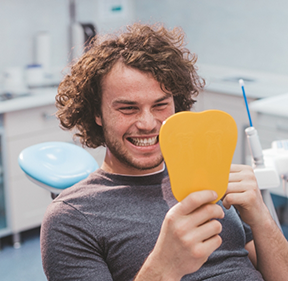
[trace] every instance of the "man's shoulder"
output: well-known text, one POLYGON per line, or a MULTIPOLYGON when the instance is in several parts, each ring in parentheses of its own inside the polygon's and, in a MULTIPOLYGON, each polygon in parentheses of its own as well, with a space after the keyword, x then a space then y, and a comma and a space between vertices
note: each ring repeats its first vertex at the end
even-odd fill
POLYGON ((81 219, 82 218, 87 217, 87 214, 91 214, 93 208, 93 212, 97 211, 97 209, 102 207, 100 205, 104 203, 103 200, 103 195, 109 188, 109 186, 105 185, 105 181, 97 171, 90 175, 85 179, 70 187, 64 190, 51 202, 46 211, 45 216, 45 221, 47 220, 56 222, 66 220, 73 217, 81 219))
POLYGON ((82 200, 88 201, 87 200, 92 197, 97 197, 101 193, 106 191, 113 186, 114 186, 109 179, 102 174, 100 170, 98 170, 90 174, 87 178, 82 180, 74 185, 62 191, 56 198, 53 203, 63 202, 69 204, 73 204, 73 202, 76 203, 82 200))

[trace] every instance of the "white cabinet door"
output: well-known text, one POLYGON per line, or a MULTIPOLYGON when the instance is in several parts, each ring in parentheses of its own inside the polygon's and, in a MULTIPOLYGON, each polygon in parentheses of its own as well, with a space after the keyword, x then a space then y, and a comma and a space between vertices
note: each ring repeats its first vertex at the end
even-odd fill
POLYGON ((38 132, 42 132, 49 129, 59 129, 59 121, 55 118, 56 106, 52 105, 45 106, 12 112, 6 113, 4 116, 4 124, 6 137, 10 140, 10 139, 28 136, 31 134, 35 135, 38 132))
POLYGON ((52 201, 51 197, 50 192, 34 184, 25 177, 10 181, 9 190, 10 204, 8 205, 10 209, 10 226, 13 233, 18 233, 32 228, 37 227, 41 224, 43 217, 47 207, 52 201))

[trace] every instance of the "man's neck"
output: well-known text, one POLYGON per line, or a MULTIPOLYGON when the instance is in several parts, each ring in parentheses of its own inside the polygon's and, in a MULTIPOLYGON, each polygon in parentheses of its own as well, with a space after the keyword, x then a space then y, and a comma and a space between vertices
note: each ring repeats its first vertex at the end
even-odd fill
POLYGON ((164 161, 158 166, 154 168, 146 170, 144 169, 139 169, 131 167, 127 168, 124 165, 121 167, 113 165, 113 163, 109 163, 109 164, 104 160, 103 165, 102 163, 101 169, 105 171, 106 172, 119 175, 134 176, 141 176, 152 175, 164 171, 165 167, 164 161))

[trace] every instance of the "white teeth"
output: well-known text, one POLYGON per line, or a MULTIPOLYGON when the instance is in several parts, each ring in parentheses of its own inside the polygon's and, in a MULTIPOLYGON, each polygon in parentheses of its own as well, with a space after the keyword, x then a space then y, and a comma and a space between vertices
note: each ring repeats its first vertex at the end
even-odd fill
POLYGON ((130 138, 130 140, 134 145, 139 146, 146 146, 153 145, 157 143, 157 135, 156 137, 148 138, 130 138))

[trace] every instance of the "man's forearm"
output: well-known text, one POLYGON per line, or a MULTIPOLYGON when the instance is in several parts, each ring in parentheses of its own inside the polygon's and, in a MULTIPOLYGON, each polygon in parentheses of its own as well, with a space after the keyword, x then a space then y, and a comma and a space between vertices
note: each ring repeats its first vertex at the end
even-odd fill
POLYGON ((276 281, 280 280, 287 281, 288 265, 288 243, 286 239, 274 221, 268 213, 265 220, 263 223, 256 226, 252 227, 252 229, 257 256, 257 267, 266 281, 276 281))
POLYGON ((153 259, 153 253, 151 253, 148 257, 138 273, 135 277, 134 281, 178 281, 182 278, 177 278, 172 276, 171 271, 170 273, 168 269, 165 269, 165 266, 160 263, 157 262, 157 260, 153 259))

